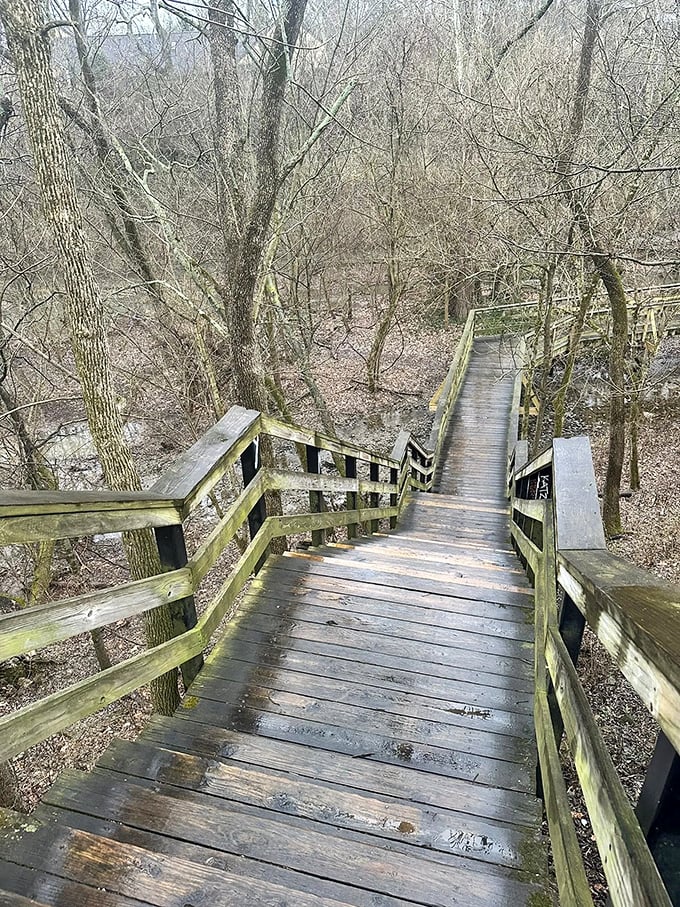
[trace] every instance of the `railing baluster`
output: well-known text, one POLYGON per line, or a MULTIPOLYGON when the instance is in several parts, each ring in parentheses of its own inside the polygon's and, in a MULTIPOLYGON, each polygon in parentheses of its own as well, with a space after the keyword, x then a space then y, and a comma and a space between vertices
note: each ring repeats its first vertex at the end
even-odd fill
MULTIPOLYGON (((357 479, 357 461, 356 457, 350 456, 345 456, 345 472, 346 478, 353 479, 357 479)), ((351 511, 357 509, 357 492, 347 492, 346 499, 346 508, 351 511)), ((356 538, 357 534, 357 523, 352 523, 347 525, 347 531, 348 539, 356 538)))
MULTIPOLYGON (((244 488, 251 482, 261 467, 259 456, 259 447, 258 438, 245 449, 240 458, 242 469, 244 488)), ((248 515, 248 522, 251 542, 264 523, 267 516, 265 496, 262 496, 257 502, 248 515)), ((259 571, 266 560, 267 554, 266 551, 256 565, 255 572, 259 571)))
MULTIPOLYGON (((369 475, 370 481, 379 482, 379 464, 371 461, 369 465, 369 475)), ((375 508, 379 507, 379 494, 371 491, 369 498, 370 507, 375 508)), ((379 520, 370 520, 369 530, 371 533, 379 531, 379 520)))
MULTIPOLYGON (((395 468, 390 468, 390 484, 397 486, 399 478, 399 470, 395 468)), ((399 488, 397 487, 396 492, 390 495, 390 506, 395 508, 398 504, 399 496, 399 488)), ((390 529, 396 528, 397 524, 397 515, 390 517, 390 529)))
MULTIPOLYGON (((320 470, 319 463, 319 448, 311 445, 306 445, 307 472, 315 474, 319 474, 320 470)), ((321 513, 323 509, 322 494, 320 491, 309 491, 310 511, 313 513, 321 513)), ((325 530, 311 530, 313 546, 318 546, 323 545, 325 541, 325 530)))
MULTIPOLYGON (((185 567, 188 561, 184 532, 182 525, 172 525, 165 527, 158 527, 154 530, 162 569, 166 572, 185 567)), ((173 626, 173 636, 178 636, 197 625, 197 617, 194 596, 192 595, 168 604, 173 626)), ((180 665, 183 680, 185 688, 189 687, 203 666, 203 655, 199 654, 180 665)))
POLYGON ((675 851, 680 833, 680 758, 664 733, 660 730, 654 752, 650 761, 635 812, 642 830, 648 842, 650 850, 674 904, 680 903, 680 878, 668 864, 668 856, 663 860, 664 852, 675 851))

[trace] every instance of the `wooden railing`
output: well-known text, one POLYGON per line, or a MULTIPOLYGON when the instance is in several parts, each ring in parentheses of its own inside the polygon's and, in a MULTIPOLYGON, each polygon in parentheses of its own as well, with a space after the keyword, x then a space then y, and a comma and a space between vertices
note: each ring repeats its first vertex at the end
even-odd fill
POLYGON ((138 616, 164 603, 170 607, 175 637, 0 719, 0 763, 179 666, 187 687, 202 665, 202 653, 248 579, 263 563, 275 538, 310 533, 313 545, 323 544, 327 530, 345 526, 351 539, 362 525, 367 534, 377 530, 382 519, 395 528, 410 489, 425 491, 431 489, 449 417, 466 371, 474 332, 474 318, 471 314, 448 373, 437 408, 429 448, 405 431, 400 434, 389 457, 358 445, 280 421, 268 415, 235 406, 166 472, 147 493, 6 491, 0 494, 0 545, 12 545, 152 528, 165 573, 0 616, 0 661, 29 653, 124 619, 138 616), (183 525, 225 476, 240 467, 243 488, 196 550, 188 557, 183 525), (215 595, 198 615, 193 598, 228 546, 247 524, 249 542, 215 595), (262 435, 305 454, 299 471, 262 467, 258 456, 262 435), (275 490, 298 501, 308 493, 308 503, 301 512, 267 515, 264 495, 275 490), (333 509, 327 507, 323 496, 333 496, 333 509), (344 496, 344 507, 338 508, 337 495, 344 496), (323 463, 324 451, 333 458, 323 463))
MULTIPOLYGON (((637 344, 650 340, 656 344, 662 337, 680 334, 680 288, 674 285, 665 287, 650 287, 640 291, 639 298, 632 297, 627 301, 629 339, 637 344)), ((523 334, 529 331, 538 307, 537 301, 527 301, 496 306, 483 307, 476 310, 475 336, 506 331, 523 334)), ((557 358, 569 352, 571 330, 578 307, 578 299, 569 297, 562 297, 553 300, 553 308, 559 310, 559 315, 553 319, 550 329, 550 350, 552 358, 557 358)), ((611 308, 604 304, 597 304, 588 311, 579 340, 581 344, 601 343, 611 337, 611 308)))
POLYGON ((511 449, 509 475, 512 541, 536 589, 535 716, 541 782, 562 906, 593 904, 575 832, 558 752, 563 733, 571 751, 610 892, 611 904, 635 906, 680 904, 677 855, 671 859, 672 871, 662 879, 654 859, 665 849, 677 846, 680 790, 680 589, 660 580, 606 551, 589 443, 586 438, 555 439, 550 448, 527 464, 527 441, 518 441, 511 449), (602 738, 575 668, 586 622, 600 640, 612 660, 660 726, 659 737, 636 810, 630 804, 602 738))

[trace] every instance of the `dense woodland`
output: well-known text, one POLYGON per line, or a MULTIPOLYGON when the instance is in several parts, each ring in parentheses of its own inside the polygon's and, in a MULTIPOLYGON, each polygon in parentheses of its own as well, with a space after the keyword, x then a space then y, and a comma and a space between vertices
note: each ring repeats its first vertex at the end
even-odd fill
MULTIPOLYGON (((529 379, 537 408, 531 427, 535 451, 546 436, 568 432, 574 398, 569 385, 581 355, 580 337, 592 308, 606 309, 614 329, 603 359, 610 420, 604 514, 610 536, 621 534, 620 496, 623 463, 636 443, 640 396, 657 345, 628 343, 629 303, 679 283, 680 10, 675 0, 547 0, 404 3, 399 0, 291 0, 287 3, 169 0, 0 0, 0 471, 5 488, 141 488, 149 485, 170 453, 186 448, 235 403, 337 432, 338 393, 362 401, 377 399, 379 408, 402 405, 414 388, 406 384, 389 398, 395 363, 419 351, 434 362, 432 387, 410 375, 427 398, 445 374, 451 347, 470 308, 536 302, 515 322, 549 363, 553 324, 566 323, 571 343, 554 368, 536 369, 529 379), (359 366, 351 384, 342 384, 347 351, 359 366)), ((26 552, 4 552, 2 609, 25 607, 52 596, 54 579, 83 560, 71 546, 43 543, 26 552)), ((132 577, 157 572, 157 555, 147 536, 135 534, 123 540, 132 577)), ((150 642, 167 636, 162 613, 152 613, 145 631, 150 642)), ((155 703, 167 712, 175 699, 159 682, 155 703)), ((396 432, 377 436, 377 447, 388 448, 396 432)), ((94 638, 101 665, 108 657, 101 639, 94 638)))

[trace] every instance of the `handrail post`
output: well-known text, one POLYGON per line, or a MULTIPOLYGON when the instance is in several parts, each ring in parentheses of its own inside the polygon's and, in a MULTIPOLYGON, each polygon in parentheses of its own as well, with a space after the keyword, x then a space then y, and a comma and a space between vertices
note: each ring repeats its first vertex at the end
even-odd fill
MULTIPOLYGON (((155 528, 154 530, 161 566, 164 572, 168 572, 185 567, 188 561, 185 539, 183 528, 181 524, 155 528)), ((194 628, 197 623, 197 615, 194 596, 190 595, 185 598, 169 603, 168 607, 172 622, 173 636, 177 636, 194 628)), ((204 662, 202 653, 181 664, 180 668, 185 689, 189 687, 200 671, 204 662)))
MULTIPOLYGON (((379 464, 372 461, 369 464, 369 477, 370 481, 379 482, 379 464)), ((369 496, 369 501, 370 507, 375 508, 379 507, 379 494, 375 492, 371 492, 369 496)), ((369 520, 369 532, 372 533, 377 532, 379 528, 379 520, 369 520)))
MULTIPOLYGON (((680 831, 680 757, 664 733, 660 730, 654 751, 648 767, 635 811, 636 816, 655 862, 659 865, 659 857, 665 848, 664 844, 676 842, 680 831)), ((662 871, 662 876, 669 889, 669 893, 673 899, 673 903, 677 903, 678 889, 677 877, 673 883, 673 873, 666 879, 662 871), (674 889, 669 888, 674 883, 674 889)))
MULTIPOLYGON (((552 484, 551 493, 554 501, 555 515, 555 540, 556 550, 605 548, 605 542, 599 508, 590 444, 586 438, 561 439, 556 437, 553 441, 552 484)), ((577 664, 586 623, 586 618, 564 588, 558 618, 558 628, 573 665, 577 664)), ((551 700, 551 709, 556 742, 559 747, 564 728, 562 717, 555 703, 551 700)))
MULTIPOLYGON (((390 468, 390 484, 397 486, 399 479, 399 470, 396 468, 390 468)), ((397 507, 399 498, 399 488, 397 487, 394 493, 390 495, 390 507, 397 507)), ((396 529, 399 516, 395 515, 390 518, 390 529, 396 529)))
MULTIPOLYGON (((306 450, 307 472, 318 475, 320 471, 319 460, 319 448, 312 445, 306 445, 306 450)), ((309 491, 310 513, 321 513, 323 509, 322 498, 322 493, 319 491, 309 491)), ((311 530, 313 546, 319 546, 324 544, 325 540, 325 530, 311 530)))
MULTIPOLYGON (((349 455, 345 457, 345 476, 349 479, 357 479, 357 458, 349 455)), ((349 512, 357 509, 357 491, 347 492, 346 499, 346 507, 349 512)), ((351 523, 347 525, 347 533, 348 539, 354 539, 357 535, 357 523, 351 523)))
MULTIPOLYGON (((244 488, 248 486, 261 468, 259 453, 259 439, 255 439, 243 452, 240 457, 242 470, 244 488)), ((252 541, 263 525, 267 516, 265 495, 262 495, 248 515, 249 534, 252 541)), ((259 572, 267 557, 266 551, 255 566, 255 573, 259 572)))

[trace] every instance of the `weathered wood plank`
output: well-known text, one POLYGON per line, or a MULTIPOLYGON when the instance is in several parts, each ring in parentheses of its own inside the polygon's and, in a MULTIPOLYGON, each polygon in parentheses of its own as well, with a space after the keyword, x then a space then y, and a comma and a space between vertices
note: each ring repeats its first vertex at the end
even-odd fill
POLYGON ((518 480, 534 474, 544 469, 552 463, 553 451, 552 445, 542 453, 538 455, 531 460, 524 466, 519 469, 515 472, 515 479, 518 480))
POLYGON ((384 482, 375 482, 337 476, 270 469, 265 470, 267 481, 267 487, 272 490, 306 490, 323 491, 328 493, 337 492, 353 492, 363 494, 373 493, 390 494, 397 492, 397 485, 384 482))
MULTIPOLYGON (((236 859, 228 858, 218 849, 194 842, 188 842, 159 833, 112 821, 106 817, 106 802, 95 802, 89 812, 103 815, 90 815, 63 807, 42 804, 35 813, 37 818, 47 823, 54 822, 137 847, 173 859, 188 860, 225 869, 245 880, 255 880, 277 885, 291 892, 299 891, 358 907, 375 907, 375 896, 370 892, 348 885, 323 879, 239 855, 236 859)), ((408 903, 400 899, 383 896, 380 907, 412 907, 408 903)), ((82 900, 73 900, 73 905, 90 904, 82 900)), ((134 907, 139 907, 139 901, 134 901, 134 907)), ((180 907, 184 907, 185 900, 181 900, 180 907)))
POLYGON ((322 577, 311 575, 300 579, 283 571, 273 573, 269 571, 267 581, 256 577, 251 588, 271 597, 266 587, 270 581, 278 598, 286 597, 290 600, 306 599, 309 593, 312 600, 326 607, 348 612, 386 617, 393 616, 400 619, 437 627, 468 632, 479 635, 529 642, 533 641, 533 631, 528 619, 530 615, 524 610, 517 609, 517 613, 508 615, 506 609, 494 608, 492 603, 480 603, 488 606, 474 610, 469 600, 442 596, 410 594, 380 586, 374 589, 366 584, 343 583, 341 590, 332 580, 324 581, 322 577))
MULTIPOLYGON (((370 644, 368 651, 376 655, 399 656, 413 660, 422 660, 424 664, 445 666, 453 671, 464 672, 460 677, 471 682, 480 682, 491 686, 530 692, 532 687, 531 674, 526 663, 520 659, 498 656, 491 660, 482 653, 476 653, 468 650, 461 634, 461 646, 438 645, 413 640, 409 641, 407 650, 404 642, 399 636, 372 633, 369 640, 362 630, 338 626, 337 622, 330 625, 326 622, 301 621, 294 623, 286 618, 276 624, 277 632, 286 632, 291 640, 290 645, 297 645, 297 640, 328 645, 337 645, 359 650, 356 657, 359 661, 367 660, 360 654, 370 644)), ((249 615, 249 621, 233 625, 245 630, 265 633, 274 631, 272 616, 256 612, 249 615)))
POLYGON ((538 521, 543 522, 545 515, 545 500, 538 500, 517 498, 513 498, 511 506, 513 510, 530 518, 538 521))
POLYGON ((512 537, 516 542, 521 553, 528 563, 535 575, 538 572, 541 559, 541 551, 522 531, 516 523, 511 526, 511 533, 512 537))
POLYGON ((27 900, 26 906, 38 904, 42 907, 54 907, 54 905, 75 905, 87 907, 96 903, 96 907, 140 907, 137 899, 126 898, 108 891, 100 890, 36 869, 0 860, 0 878, 6 891, 0 892, 0 904, 9 907, 24 907, 22 900, 12 901, 12 897, 27 900))
POLYGON ((561 551, 558 557, 558 581, 581 611, 623 674, 676 748, 680 750, 680 589, 605 551, 561 551))
POLYGON ((524 587, 525 576, 520 564, 515 559, 515 566, 494 563, 479 556, 475 557, 461 554, 443 554, 433 546, 424 551, 381 544, 373 547, 364 543, 351 547, 347 546, 327 545, 323 555, 329 558, 340 557, 344 560, 370 564, 379 569, 383 563, 390 563, 396 561, 407 566, 413 562, 427 565, 428 569, 447 573, 454 576, 466 574, 483 576, 487 574, 511 578, 524 587))
POLYGON ((357 522, 390 518, 398 514, 398 508, 392 507, 366 508, 351 511, 336 511, 320 513, 270 517, 268 519, 273 537, 290 534, 294 534, 357 523, 357 522))
POLYGON ((234 708, 211 711, 183 710, 177 716, 184 722, 252 733, 255 728, 260 736, 305 745, 383 764, 406 766, 413 770, 462 779, 503 789, 528 793, 533 791, 534 782, 522 764, 454 750, 434 743, 402 738, 399 734, 371 730, 357 725, 356 715, 352 725, 327 723, 327 721, 241 707, 232 704, 234 708))
POLYGON ((0 492, 0 518, 38 514, 82 513, 92 511, 144 509, 151 507, 176 506, 179 501, 165 494, 148 491, 129 492, 105 490, 74 490, 40 491, 5 489, 0 492))
POLYGON ((206 496, 223 476, 228 468, 237 462, 240 456, 261 431, 261 418, 260 413, 234 405, 222 419, 211 428, 162 475, 152 487, 153 492, 170 496, 183 501, 182 514, 188 514, 200 499, 206 496))
POLYGON ((466 665, 430 663, 425 664, 418 659, 419 651, 413 652, 414 658, 400 657, 387 652, 357 649, 347 644, 350 640, 328 642, 305 630, 282 642, 275 631, 268 632, 244 626, 230 631, 229 639, 219 641, 220 657, 245 662, 243 666, 261 663, 267 667, 289 666, 304 673, 338 678, 351 677, 358 672, 370 683, 382 689, 421 693, 438 698, 451 699, 451 685, 457 698, 464 698, 471 706, 482 709, 500 708, 505 711, 526 714, 531 708, 532 696, 531 683, 521 679, 490 673, 466 665))
POLYGON ((266 470, 260 470, 254 478, 230 506, 224 516, 188 562, 196 589, 207 573, 217 561, 226 547, 232 540, 241 526, 245 524, 252 509, 265 492, 267 486, 266 477, 266 470))
POLYGON ((566 732, 608 883, 613 904, 617 907, 671 907, 671 903, 605 745, 598 730, 568 653, 555 628, 548 631, 546 642, 546 658, 566 732))
POLYGON ((117 753, 109 752, 101 765, 115 780, 121 775, 155 781, 240 804, 311 820, 321 825, 351 829, 371 837, 377 837, 462 857, 471 857, 492 865, 527 871, 524 855, 528 836, 537 844, 541 834, 499 821, 491 823, 470 813, 443 807, 433 810, 416 802, 410 797, 399 799, 378 791, 369 794, 347 786, 339 775, 333 780, 311 779, 265 767, 246 764, 232 765, 195 756, 160 750, 138 744, 117 753))
POLYGON ((412 436, 410 432, 402 429, 398 435, 390 455, 391 459, 400 464, 405 457, 409 444, 412 440, 412 436))
POLYGON ((306 719, 308 715, 314 715, 314 721, 351 729, 363 723, 386 736, 391 736, 405 743, 431 744, 461 754, 509 762, 525 767, 531 763, 533 755, 532 742, 506 734, 489 732, 479 728, 447 723, 431 719, 386 713, 382 710, 338 703, 311 695, 281 691, 258 685, 249 687, 242 684, 215 678, 209 687, 204 688, 197 703, 193 698, 176 714, 207 724, 219 724, 224 721, 225 703, 230 703, 232 722, 239 722, 239 717, 250 711, 273 714, 283 717, 306 719))
MULTIPOLYGON (((154 907, 177 907, 178 903, 189 903, 197 893, 215 907, 233 907, 234 903, 248 907, 260 907, 264 904, 276 904, 282 907, 334 907, 343 903, 296 891, 288 891, 280 886, 241 877, 225 870, 184 859, 169 859, 141 848, 112 841, 102 837, 56 825, 46 826, 33 821, 17 824, 5 839, 9 858, 23 866, 40 869, 46 864, 58 866, 61 878, 78 881, 92 887, 135 899, 154 907)), ((181 825, 195 827, 190 812, 181 825)))
MULTIPOLYGON (((163 785, 160 793, 141 783, 125 783, 115 780, 113 775, 95 774, 81 778, 81 784, 95 806, 101 804, 108 814, 141 828, 175 835, 200 846, 211 846, 225 854, 268 862, 275 856, 276 862, 287 869, 338 882, 351 879, 355 885, 389 897, 409 899, 419 904, 453 907, 464 904, 503 903, 492 900, 503 892, 528 897, 531 892, 525 881, 513 880, 512 873, 475 860, 434 853, 423 854, 414 848, 395 846, 389 850, 367 836, 340 834, 317 823, 250 809, 199 792, 189 793, 171 785, 163 785)), ((319 899, 298 892, 287 892, 251 879, 250 898, 244 899, 234 880, 244 887, 247 880, 221 870, 222 882, 227 888, 218 904, 281 904, 308 903, 320 904, 319 899)), ((126 869, 124 880, 116 880, 109 869, 103 877, 97 867, 98 878, 111 888, 125 894, 136 880, 134 870, 126 869)), ((150 876, 142 891, 146 893, 160 877, 148 871, 148 856, 140 868, 150 876)), ((204 884, 198 890, 214 904, 212 888, 204 884)), ((47 796, 58 806, 58 790, 47 796)), ((187 891, 185 879, 178 891, 187 891)), ((200 870, 211 868, 194 864, 200 870)), ((118 852, 128 850, 118 845, 118 852)), ((322 900, 324 905, 336 902, 322 900)), ((71 841, 69 853, 75 848, 71 841)))
POLYGON ((199 620, 197 627, 205 644, 207 643, 233 604, 248 578, 255 570, 266 551, 272 538, 271 527, 271 518, 267 518, 262 528, 249 544, 216 594, 206 608, 199 620))
POLYGON ((154 648, 141 653, 95 675, 0 718, 0 762, 10 759, 34 744, 68 727, 80 719, 92 714, 201 652, 204 646, 199 626, 184 634, 154 648))
POLYGON ((135 501, 135 506, 123 509, 81 510, 68 510, 63 513, 53 513, 35 512, 30 515, 8 516, 0 518, 0 545, 23 544, 47 540, 54 540, 174 525, 181 523, 180 511, 174 502, 151 503, 146 501, 145 507, 135 501))
POLYGON ((443 577, 442 573, 426 569, 403 569, 398 565, 387 561, 377 570, 370 569, 367 565, 349 561, 340 561, 314 553, 290 552, 275 562, 283 569, 309 570, 309 572, 321 572, 344 579, 361 579, 365 581, 389 586, 397 583, 396 576, 403 577, 402 584, 407 588, 431 592, 441 592, 456 595, 455 590, 466 590, 462 597, 479 598, 485 600, 518 605, 529 603, 534 594, 525 585, 466 576, 443 577))
POLYGON ((133 582, 117 587, 45 604, 21 611, 0 616, 0 661, 51 645, 71 637, 144 612, 158 606, 185 598, 193 592, 192 578, 189 569, 185 568, 133 582))
POLYGON ((249 594, 248 614, 261 614, 270 615, 280 621, 301 621, 345 629, 352 629, 365 634, 373 634, 400 639, 406 644, 418 642, 447 647, 465 648, 472 652, 510 660, 504 666, 518 662, 509 671, 520 676, 530 675, 529 666, 533 664, 533 645, 528 642, 491 636, 477 632, 469 626, 462 629, 434 625, 412 620, 408 614, 397 617, 367 611, 353 611, 341 605, 335 608, 309 594, 304 597, 286 601, 284 595, 273 589, 265 589, 256 594, 249 594))
POLYGON ((329 452, 355 457, 359 460, 374 462, 387 467, 398 468, 399 463, 391 458, 330 436, 283 422, 267 414, 262 414, 262 430, 267 434, 281 439, 316 447, 329 452))
POLYGON ((582 907, 592 907, 593 902, 574 826, 560 759, 556 744, 551 718, 545 693, 537 693, 535 701, 535 723, 544 803, 549 826, 551 846, 561 904, 582 907))
POLYGON ((580 437, 567 439, 557 438, 553 440, 553 493, 555 508, 556 544, 559 550, 606 548, 605 536, 601 516, 589 438, 580 437))
POLYGON ((341 678, 312 675, 308 672, 294 670, 290 665, 276 669, 266 665, 258 666, 245 662, 225 663, 223 659, 209 665, 192 690, 194 695, 213 699, 213 688, 221 689, 221 680, 243 685, 245 690, 253 686, 296 695, 307 695, 312 689, 317 698, 409 718, 421 718, 461 727, 481 728, 486 732, 525 738, 532 735, 533 725, 529 711, 504 711, 495 703, 484 708, 466 699, 461 690, 455 691, 455 696, 446 702, 429 697, 426 691, 405 693, 376 687, 354 679, 351 673, 341 678))
MULTIPOLYGON (((343 784, 357 790, 410 800, 434 808, 455 808, 489 820, 497 819, 517 826, 530 825, 540 819, 541 810, 536 798, 528 794, 512 791, 505 791, 459 779, 414 772, 406 766, 380 764, 299 744, 202 725, 176 721, 158 716, 149 723, 143 733, 143 740, 172 751, 198 755, 239 765, 243 763, 296 774, 303 777, 343 784)), ((107 752, 106 765, 114 767, 108 760, 111 753, 123 774, 135 765, 127 756, 133 744, 117 740, 107 752)))

